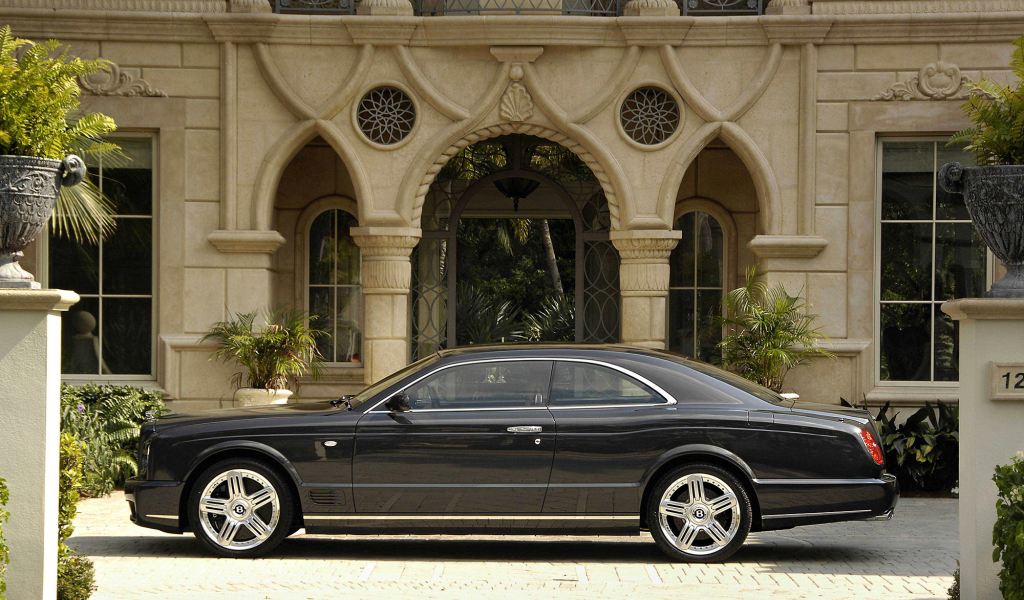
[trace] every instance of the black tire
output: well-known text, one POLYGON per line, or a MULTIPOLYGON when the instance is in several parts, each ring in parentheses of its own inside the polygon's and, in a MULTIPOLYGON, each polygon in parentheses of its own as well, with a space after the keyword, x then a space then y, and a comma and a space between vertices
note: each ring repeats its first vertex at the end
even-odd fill
POLYGON ((235 458, 221 461, 208 468, 199 476, 191 490, 188 501, 188 515, 193 533, 207 549, 219 556, 235 558, 253 558, 265 555, 275 549, 293 530, 297 510, 290 483, 269 463, 251 458, 235 458), (200 512, 203 494, 214 481, 226 477, 235 483, 241 479, 245 494, 232 494, 229 480, 222 481, 212 488, 210 497, 223 504, 223 513, 210 512, 219 508, 211 502, 207 502, 207 510, 200 512), (219 543, 213 533, 230 532, 229 546, 219 543), (272 488, 277 501, 269 500, 263 505, 255 506, 267 496, 266 487, 272 488), (227 514, 236 512, 243 517, 231 518, 231 527, 223 529, 228 520, 227 514), (258 530, 263 531, 264 539, 259 540, 258 530), (248 501, 250 496, 256 496, 256 503, 248 501), (227 474, 233 471, 237 474, 230 478, 227 474), (273 518, 275 509, 277 519, 273 518))
POLYGON ((656 482, 648 499, 646 517, 649 530, 659 547, 669 556, 677 561, 706 563, 723 561, 736 552, 743 544, 750 530, 753 517, 752 506, 744 485, 729 471, 711 463, 691 463, 671 470, 656 482), (698 486, 703 492, 703 499, 694 503, 690 497, 691 485, 698 486), (668 513, 662 521, 662 500, 667 500, 666 509, 668 513), (735 506, 728 500, 730 492, 735 500, 735 506), (722 486, 728 489, 722 494, 722 486), (676 517, 671 514, 687 515, 676 517))

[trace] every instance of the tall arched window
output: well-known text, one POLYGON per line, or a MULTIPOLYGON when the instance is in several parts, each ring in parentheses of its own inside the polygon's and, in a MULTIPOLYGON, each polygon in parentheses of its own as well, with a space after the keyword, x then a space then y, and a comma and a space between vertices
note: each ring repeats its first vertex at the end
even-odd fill
POLYGON ((721 313, 725 289, 724 249, 725 245, 722 225, 714 216, 699 210, 681 214, 674 226, 682 232, 682 238, 670 257, 670 274, 668 332, 668 349, 708 362, 718 355, 716 347, 722 336, 721 328, 715 326, 715 320, 721 313))
POLYGON ((362 323, 362 300, 360 278, 360 253, 350 234, 350 229, 358 225, 354 214, 339 208, 329 208, 319 213, 310 223, 308 237, 307 280, 307 307, 316 327, 328 333, 330 337, 321 339, 318 348, 328 363, 357 363, 361 361, 362 323))

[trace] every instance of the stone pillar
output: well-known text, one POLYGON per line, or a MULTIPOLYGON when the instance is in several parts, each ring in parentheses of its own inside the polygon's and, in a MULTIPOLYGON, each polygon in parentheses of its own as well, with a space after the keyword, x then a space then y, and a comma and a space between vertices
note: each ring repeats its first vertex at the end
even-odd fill
POLYGON ((370 227, 354 227, 350 233, 361 250, 361 278, 364 303, 363 355, 366 383, 378 381, 408 364, 410 359, 409 336, 409 296, 411 281, 411 253, 421 237, 421 229, 405 227, 370 227))
POLYGON ((666 331, 667 303, 670 271, 669 256, 682 236, 679 230, 630 230, 611 232, 610 239, 620 254, 621 326, 621 339, 623 343, 662 349, 666 348, 666 331))
POLYGON ((959 322, 960 420, 960 476, 959 529, 961 572, 961 597, 980 600, 1000 600, 997 574, 1002 565, 992 562, 992 532, 995 519, 996 488, 992 478, 995 466, 1009 463, 1015 453, 1024 449, 1024 437, 1021 433, 1024 422, 1024 390, 1015 390, 1016 374, 1024 371, 1024 299, 958 299, 942 305, 942 310, 959 322), (1004 386, 1003 372, 1010 372, 1009 386, 1004 386))
POLYGON ((22 600, 51 600, 56 597, 58 493, 60 414, 61 323, 59 313, 80 300, 74 292, 55 290, 0 289, 0 429, 0 478, 5 478, 11 495, 7 508, 11 515, 3 530, 12 557, 7 572, 7 598, 22 600))

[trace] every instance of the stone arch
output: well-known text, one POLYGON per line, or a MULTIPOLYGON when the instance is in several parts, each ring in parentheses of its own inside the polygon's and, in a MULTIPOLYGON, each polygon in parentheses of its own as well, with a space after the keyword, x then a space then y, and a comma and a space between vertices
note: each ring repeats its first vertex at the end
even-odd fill
POLYGON ((619 207, 616 193, 609 176, 601 164, 586 148, 565 134, 541 125, 525 123, 503 123, 482 128, 465 135, 438 155, 426 170, 416 190, 413 206, 411 223, 419 225, 426 196, 436 175, 451 158, 467 147, 483 140, 514 133, 530 135, 547 139, 566 147, 580 158, 591 170, 601 185, 608 203, 612 231, 619 228, 619 207))
POLYGON ((357 196, 359 213, 358 218, 362 221, 369 206, 373 206, 372 189, 368 182, 369 178, 353 150, 332 122, 320 119, 299 121, 286 131, 275 143, 271 151, 265 156, 257 175, 252 195, 251 220, 250 228, 263 231, 269 230, 273 218, 274 200, 283 172, 303 147, 319 135, 329 144, 344 162, 352 181, 357 196))
POLYGON ((658 214, 667 221, 673 221, 678 191, 687 170, 699 153, 717 136, 736 154, 747 169, 754 183, 759 209, 758 226, 763 234, 781 234, 781 198, 778 185, 769 162, 756 144, 739 125, 729 122, 711 122, 705 124, 693 134, 676 154, 667 172, 659 193, 658 214))

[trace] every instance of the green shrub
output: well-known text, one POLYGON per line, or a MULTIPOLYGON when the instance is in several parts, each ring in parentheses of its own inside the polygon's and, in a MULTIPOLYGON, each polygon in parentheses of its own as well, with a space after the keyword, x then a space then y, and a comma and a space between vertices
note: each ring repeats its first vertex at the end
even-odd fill
POLYGON ((948 588, 948 594, 949 600, 960 600, 960 572, 959 561, 957 561, 958 566, 954 573, 954 581, 952 585, 948 588))
POLYGON ((1019 453, 1010 464, 996 467, 993 479, 996 484, 998 496, 996 505, 997 516, 993 531, 993 561, 1002 561, 1003 566, 999 574, 1001 592, 1004 600, 1024 600, 1024 456, 1019 453))
POLYGON ((973 121, 974 126, 959 132, 950 138, 948 146, 961 146, 967 143, 965 150, 973 152, 975 163, 979 166, 1006 165, 1024 165, 1024 82, 1024 35, 1014 41, 1015 48, 1010 64, 1017 82, 1013 85, 1001 85, 984 78, 976 84, 966 84, 972 90, 963 106, 964 114, 973 121))
POLYGON ((94 581, 94 566, 91 560, 82 556, 72 554, 58 560, 58 579, 57 600, 87 600, 96 588, 94 581))
POLYGON ((83 600, 88 599, 94 589, 94 569, 90 560, 77 554, 67 546, 66 542, 74 532, 73 520, 77 514, 77 505, 80 498, 80 489, 82 481, 84 447, 72 434, 62 433, 60 439, 60 462, 58 510, 58 569, 57 596, 58 600, 83 600))
POLYGON ((62 409, 61 416, 62 431, 74 435, 83 446, 83 478, 80 491, 89 496, 104 496, 137 472, 136 458, 140 426, 148 419, 165 414, 166 410, 161 394, 129 386, 96 386, 91 384, 79 387, 63 385, 61 392, 62 409))
POLYGON ((6 566, 9 562, 10 558, 9 550, 5 543, 3 535, 2 527, 7 521, 9 514, 4 508, 9 500, 9 492, 5 480, 0 477, 0 600, 5 600, 6 583, 5 578, 6 566))
POLYGON ((903 423, 897 425, 898 412, 888 417, 889 403, 885 404, 876 415, 876 419, 888 467, 897 476, 902 490, 909 491, 917 490, 930 491, 950 490, 955 486, 959 475, 959 458, 958 409, 954 406, 938 401, 936 406, 927 403, 915 412, 903 423))
MULTIPOLYGON (((938 400, 936 407, 927 402, 902 423, 897 423, 898 411, 889 417, 890 404, 886 403, 880 408, 875 417, 886 461, 886 469, 896 476, 902 491, 948 491, 956 486, 959 476, 959 428, 958 408, 938 400)), ((845 406, 856 407, 841 397, 840 402, 845 406)))
POLYGON ((575 317, 575 301, 573 295, 563 294, 559 294, 547 297, 538 311, 530 313, 524 313, 522 321, 522 336, 528 341, 574 341, 576 336, 575 317))
POLYGON ((309 371, 315 380, 323 373, 323 358, 317 347, 317 338, 330 337, 327 333, 312 326, 309 318, 303 311, 286 308, 282 308, 263 313, 266 324, 258 332, 254 331, 258 310, 247 313, 236 313, 231 320, 215 323, 203 340, 215 340, 219 346, 212 356, 228 361, 233 361, 246 370, 247 378, 240 373, 236 374, 234 381, 237 387, 242 387, 243 379, 249 387, 276 390, 286 386, 289 376, 300 376, 309 371))
MULTIPOLYGON (((62 46, 55 40, 39 43, 14 37, 9 26, 0 29, 0 154, 38 157, 59 160, 74 152, 85 157, 107 157, 122 161, 126 157, 115 144, 105 141, 101 138, 115 129, 114 120, 100 113, 83 113, 79 109, 80 88, 76 78, 105 69, 110 62, 101 59, 87 60, 71 56, 67 47, 57 52, 62 46)), ((87 181, 75 186, 61 186, 51 225, 55 233, 93 244, 114 229, 113 205, 92 182, 87 181)))
POLYGON ((808 305, 798 296, 790 296, 781 284, 769 289, 756 267, 750 267, 746 273, 746 285, 729 292, 726 299, 726 315, 716 321, 731 331, 718 345, 722 352, 720 364, 745 378, 780 393, 785 376, 790 369, 809 363, 811 358, 817 356, 836 358, 832 353, 815 347, 816 342, 825 338, 819 329, 811 327, 817 316, 804 312, 808 305))

